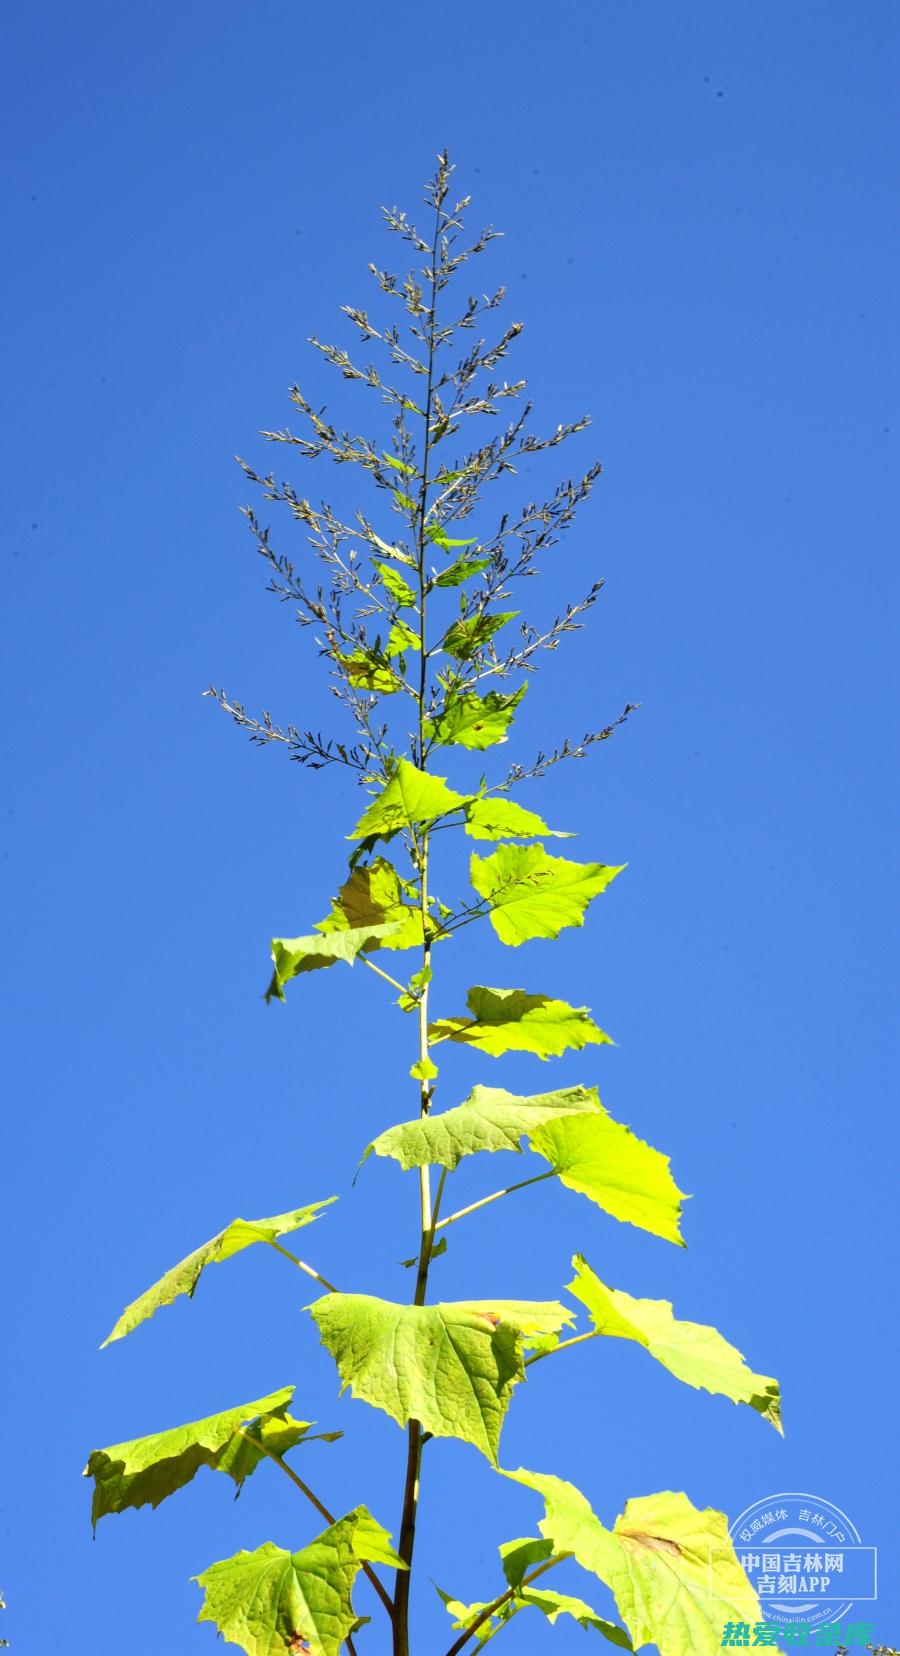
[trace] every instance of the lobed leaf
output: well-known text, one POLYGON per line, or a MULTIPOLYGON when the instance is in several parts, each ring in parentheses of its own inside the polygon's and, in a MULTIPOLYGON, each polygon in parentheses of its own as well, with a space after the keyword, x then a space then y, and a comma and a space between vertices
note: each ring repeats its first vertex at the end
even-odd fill
POLYGON ((332 1198, 270 1218, 248 1221, 238 1218, 176 1265, 125 1309, 103 1346, 123 1337, 162 1307, 170 1305, 180 1295, 193 1296, 203 1270, 209 1265, 226 1260, 254 1243, 274 1244, 282 1236, 309 1224, 319 1217, 321 1211, 338 1199, 332 1198))
POLYGON ((336 1362, 343 1390, 389 1415, 402 1426, 415 1418, 432 1436, 457 1438, 476 1447, 496 1466, 500 1431, 514 1386, 524 1379, 522 1347, 540 1334, 550 1334, 571 1323, 571 1314, 561 1304, 500 1301, 449 1303, 428 1306, 402 1305, 365 1295, 328 1294, 309 1307, 324 1345, 336 1362))
POLYGON ((272 977, 265 994, 266 1002, 285 999, 284 986, 299 975, 315 970, 328 968, 340 960, 352 965, 358 954, 375 946, 385 945, 403 929, 398 921, 331 931, 325 936, 309 935, 291 939, 272 939, 271 956, 274 968, 272 977))
POLYGON ((576 1277, 567 1290, 586 1307, 597 1331, 607 1336, 629 1339, 641 1345, 670 1372, 690 1386, 730 1398, 733 1402, 749 1404, 781 1432, 780 1392, 777 1380, 750 1371, 742 1356, 714 1327, 675 1319, 671 1302, 637 1298, 605 1286, 580 1254, 573 1259, 576 1277))
POLYGON ((538 815, 507 799, 494 799, 489 796, 478 796, 466 808, 465 834, 480 840, 493 840, 531 838, 541 835, 558 838, 575 837, 570 833, 550 829, 538 815))
POLYGON ((684 1198, 671 1176, 668 1157, 643 1141, 609 1115, 598 1100, 596 1110, 588 1115, 546 1121, 529 1132, 530 1147, 549 1162, 564 1185, 582 1194, 616 1218, 683 1246, 680 1230, 681 1203, 684 1198))
POLYGON ((367 1147, 363 1160, 370 1154, 396 1159, 404 1171, 424 1165, 439 1165, 453 1171, 464 1156, 483 1151, 520 1150, 520 1140, 537 1126, 558 1116, 597 1110, 597 1091, 576 1087, 520 1098, 501 1089, 476 1086, 463 1104, 386 1129, 367 1147))
POLYGON ((448 787, 444 779, 419 769, 406 759, 400 759, 394 774, 360 819, 350 839, 364 839, 374 834, 380 835, 413 825, 428 824, 466 803, 466 798, 448 787))
POLYGON ((472 693, 451 696, 438 716, 425 722, 427 738, 441 745, 459 745, 472 750, 481 750, 506 741, 508 728, 512 722, 514 712, 524 696, 528 684, 524 684, 516 692, 505 694, 493 691, 482 697, 472 693))
POLYGON ((543 847, 504 845, 485 859, 473 852, 470 863, 470 879, 475 891, 491 905, 489 917, 495 932, 504 943, 514 946, 536 938, 553 939, 567 926, 582 926, 587 906, 594 897, 604 890, 622 869, 594 863, 580 864, 568 859, 550 856, 543 847))
POLYGON ((443 1018, 429 1026, 429 1037, 433 1043, 448 1040, 476 1047, 494 1057, 510 1051, 530 1052, 543 1060, 569 1050, 580 1050, 588 1044, 611 1044, 611 1038, 597 1027, 589 1017, 587 1008, 573 1008, 565 1002, 515 989, 503 989, 475 986, 467 994, 467 1004, 472 1017, 443 1018))
POLYGON ((359 1518, 354 1512, 326 1529, 306 1547, 294 1554, 267 1542, 253 1552, 241 1551, 230 1559, 215 1563, 195 1578, 206 1594, 197 1621, 211 1621, 223 1638, 253 1656, 338 1656, 342 1644, 360 1623, 351 1604, 351 1591, 362 1562, 353 1545, 359 1518))
MULTIPOLYGON (((239 1489, 269 1451, 280 1456, 307 1438, 311 1423, 294 1420, 287 1412, 295 1388, 289 1386, 264 1398, 185 1425, 91 1452, 83 1475, 94 1479, 92 1522, 95 1529, 100 1517, 149 1504, 154 1508, 192 1480, 198 1470, 204 1466, 227 1473, 239 1489), (255 1442, 242 1434, 245 1427, 255 1442)), ((323 1441, 335 1441, 341 1433, 316 1435, 323 1441)))
POLYGON ((557 1553, 572 1553, 581 1566, 610 1586, 635 1648, 652 1643, 668 1656, 719 1656, 723 1625, 728 1621, 754 1623, 762 1620, 759 1604, 733 1549, 725 1516, 713 1509, 697 1510, 683 1493, 665 1492, 628 1501, 612 1530, 604 1527, 583 1495, 572 1485, 554 1476, 521 1470, 506 1475, 537 1492, 545 1502, 545 1516, 538 1527, 557 1553))

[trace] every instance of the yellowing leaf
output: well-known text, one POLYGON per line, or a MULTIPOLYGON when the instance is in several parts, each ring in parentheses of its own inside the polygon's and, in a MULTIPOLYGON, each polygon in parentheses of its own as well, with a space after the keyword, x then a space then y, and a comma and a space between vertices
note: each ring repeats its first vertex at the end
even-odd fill
POLYGON ((583 1194, 613 1216, 682 1246, 679 1226, 682 1196, 670 1173, 669 1158, 633 1134, 629 1128, 613 1119, 599 1103, 591 1114, 546 1121, 528 1134, 531 1148, 549 1162, 565 1186, 583 1194))
POLYGON ((574 837, 568 832, 551 830, 538 815, 507 799, 494 799, 489 796, 478 796, 466 808, 465 833, 474 839, 490 841, 508 839, 531 838, 541 835, 558 838, 574 837))
POLYGON ((421 770, 405 759, 401 759, 394 774, 360 819, 350 839, 365 839, 372 835, 389 833, 414 824, 428 824, 466 803, 466 797, 449 788, 444 779, 421 770))
POLYGON ((474 888, 491 906, 490 921, 501 941, 514 946, 535 938, 555 939, 566 926, 581 926, 588 903, 609 885, 622 869, 593 863, 583 864, 548 855, 543 847, 505 845, 484 859, 473 853, 470 864, 470 879, 474 888))
POLYGON ((440 745, 459 745, 472 750, 481 750, 506 741, 508 728, 512 722, 514 711, 521 701, 528 686, 523 684, 516 692, 506 695, 493 691, 482 697, 471 693, 451 697, 437 718, 426 721, 426 735, 440 745))
POLYGON ((352 687, 366 690, 381 694, 391 694, 403 690, 403 680, 391 667, 385 658, 373 651, 360 646, 352 652, 336 656, 347 674, 348 681, 352 687))
POLYGON ((569 1312, 557 1303, 508 1302, 456 1303, 420 1306, 397 1304, 365 1295, 328 1294, 309 1307, 324 1344, 336 1362, 344 1389, 404 1425, 413 1418, 435 1436, 457 1438, 474 1445, 496 1466, 500 1429, 514 1386, 525 1377, 521 1345, 537 1332, 553 1333, 572 1320, 569 1312))
POLYGON ((736 1403, 748 1403, 781 1432, 780 1392, 777 1380, 750 1371, 739 1351, 728 1343, 715 1328, 674 1318, 671 1302, 634 1298, 623 1291, 606 1288, 580 1254, 573 1261, 577 1276, 567 1290, 587 1307, 596 1330, 605 1335, 628 1339, 641 1345, 677 1378, 698 1389, 726 1396, 736 1403))
POLYGON ((589 1017, 587 1008, 573 1008, 565 1002, 515 989, 501 989, 476 986, 468 992, 467 1003, 472 1016, 441 1019, 429 1026, 429 1036, 433 1044, 448 1039, 461 1044, 474 1046, 496 1057, 508 1051, 529 1051, 543 1060, 569 1050, 580 1050, 588 1044, 611 1044, 611 1038, 597 1027, 589 1017))
POLYGON ((650 1643, 669 1656, 719 1656, 724 1623, 744 1621, 752 1625, 762 1620, 759 1603, 736 1557, 724 1515, 712 1509, 697 1510, 683 1493, 666 1492, 630 1500, 611 1531, 602 1525, 584 1496, 572 1485, 554 1476, 520 1470, 506 1475, 537 1492, 545 1501, 545 1517, 538 1526, 557 1553, 572 1553, 579 1564, 610 1587, 636 1649, 650 1643))
MULTIPOLYGON (((189 1483, 202 1466, 228 1473, 239 1489, 266 1454, 266 1448, 280 1456, 306 1438, 311 1423, 294 1420, 287 1412, 294 1390, 292 1385, 266 1397, 201 1420, 91 1452, 84 1474, 94 1480, 92 1520, 94 1527, 102 1516, 149 1504, 155 1509, 163 1500, 189 1483)), ((329 1442, 342 1434, 325 1434, 329 1442)))
POLYGON ((423 929, 421 911, 416 901, 403 900, 417 897, 416 887, 401 878, 393 866, 386 858, 378 857, 368 864, 356 866, 334 900, 328 917, 315 928, 326 934, 370 928, 374 935, 371 942, 362 946, 366 953, 378 948, 400 950, 423 945, 423 929))
POLYGON ((226 1260, 254 1243, 273 1244, 283 1235, 310 1224, 337 1198, 331 1197, 323 1201, 273 1217, 250 1221, 235 1219, 212 1239, 202 1245, 169 1271, 155 1284, 128 1306, 103 1344, 105 1346, 126 1335, 160 1308, 169 1305, 180 1295, 193 1296, 202 1273, 208 1265, 226 1260))

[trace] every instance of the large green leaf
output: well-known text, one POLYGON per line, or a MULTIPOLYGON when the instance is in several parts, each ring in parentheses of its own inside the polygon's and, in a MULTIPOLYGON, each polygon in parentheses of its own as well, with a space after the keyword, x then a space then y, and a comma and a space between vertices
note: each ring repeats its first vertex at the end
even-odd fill
POLYGON ((338 1199, 331 1197, 323 1201, 273 1217, 249 1221, 238 1218, 180 1262, 126 1308, 103 1344, 105 1346, 126 1335, 160 1308, 169 1305, 180 1295, 193 1296, 202 1272, 208 1265, 226 1260, 254 1243, 274 1244, 283 1235, 306 1226, 318 1218, 322 1210, 338 1199))
POLYGON ((583 1194, 613 1216, 683 1246, 679 1227, 682 1196, 670 1173, 669 1158, 633 1134, 629 1128, 613 1119, 598 1102, 595 1112, 545 1121, 528 1134, 531 1148, 549 1162, 565 1186, 583 1194))
POLYGON ((428 824, 466 803, 466 797, 449 788, 444 779, 421 770, 405 759, 400 759, 394 774, 360 819, 350 839, 365 839, 373 835, 382 835, 414 824, 428 824))
POLYGON ((363 951, 386 942, 401 931, 401 924, 392 922, 336 931, 325 936, 311 935, 290 939, 272 939, 271 954, 274 968, 272 978, 265 994, 266 1001, 285 999, 284 986, 299 975, 315 970, 329 967, 339 961, 352 965, 358 954, 363 951))
POLYGON ((351 1602, 351 1591, 362 1562, 353 1545, 358 1516, 351 1514, 330 1526, 306 1547, 293 1555, 269 1542, 252 1552, 241 1551, 230 1559, 215 1563, 195 1578, 206 1594, 197 1621, 211 1621, 225 1640, 237 1645, 250 1656, 338 1656, 341 1645, 359 1623, 351 1602))
POLYGON ((515 692, 508 694, 492 691, 481 697, 473 693, 450 697, 440 714, 426 723, 426 735, 440 745, 459 745, 472 750, 483 750, 505 741, 515 711, 526 691, 528 685, 523 685, 515 692))
POLYGON ((577 1275, 567 1290, 587 1308, 595 1328, 604 1335, 628 1339, 641 1345, 677 1378, 692 1386, 752 1406, 781 1432, 780 1392, 777 1380, 750 1371, 741 1354, 713 1327, 675 1319, 671 1302, 636 1298, 603 1284, 580 1254, 573 1261, 577 1275))
MULTIPOLYGON (((156 1508, 163 1500, 189 1483, 202 1466, 228 1473, 239 1489, 268 1451, 280 1456, 306 1438, 312 1423, 294 1420, 287 1412, 294 1390, 292 1385, 266 1397, 201 1420, 91 1452, 84 1475, 94 1479, 92 1522, 94 1527, 102 1516, 149 1504, 156 1508)), ((340 1433, 318 1435, 326 1441, 334 1441, 340 1433)))
POLYGON ((388 1414, 402 1426, 415 1418, 433 1436, 457 1438, 474 1445, 496 1466, 500 1431, 514 1385, 524 1378, 522 1347, 541 1335, 554 1333, 571 1321, 571 1315, 559 1304, 502 1301, 449 1303, 426 1306, 402 1305, 365 1295, 328 1294, 310 1306, 323 1343, 334 1359, 345 1391, 388 1414))
POLYGON ((545 1517, 538 1526, 557 1552, 572 1553, 580 1565, 609 1586, 636 1648, 651 1643, 667 1656, 719 1656, 724 1623, 732 1621, 753 1624, 762 1619, 758 1601, 735 1554, 724 1515, 712 1509, 697 1510, 683 1493, 665 1492, 628 1501, 612 1530, 603 1527, 584 1496, 572 1485, 556 1477, 520 1470, 506 1475, 538 1492, 545 1502, 545 1517))
POLYGON ((356 866, 334 900, 328 917, 317 925, 316 930, 326 934, 369 928, 375 933, 380 926, 386 929, 383 936, 375 936, 371 943, 363 946, 365 953, 380 948, 399 950, 423 945, 422 911, 416 902, 416 888, 411 882, 402 879, 391 863, 383 857, 376 857, 370 864, 356 866))
POLYGON ((580 1050, 588 1044, 611 1044, 611 1038, 598 1028, 589 1017, 587 1008, 574 1008, 564 1002, 539 995, 531 995, 522 990, 475 986, 467 993, 467 1004, 472 1017, 443 1018, 429 1026, 429 1038, 433 1044, 446 1040, 476 1047, 495 1057, 510 1051, 530 1052, 543 1060, 569 1050, 580 1050))
POLYGON ((529 838, 541 835, 557 838, 575 837, 570 833, 550 829, 536 813, 529 811, 511 800, 483 795, 472 799, 466 808, 465 833, 471 837, 480 840, 495 840, 529 838))
POLYGON ((404 1170, 423 1165, 441 1165, 452 1171, 464 1156, 482 1151, 520 1150, 520 1139, 542 1123, 559 1117, 598 1109, 597 1091, 576 1087, 520 1098, 500 1089, 477 1086, 461 1105, 389 1128, 368 1146, 366 1153, 396 1159, 404 1170))
POLYGON ((554 939, 566 926, 583 926, 585 912, 590 901, 608 886, 622 869, 593 863, 584 864, 549 855, 543 846, 504 845, 484 859, 474 852, 470 862, 470 880, 477 893, 491 905, 489 919, 500 940, 514 947, 535 938, 554 939))
POLYGON ((489 614, 483 613, 467 619, 460 619, 449 628, 442 641, 442 649, 459 661, 468 661, 486 648, 500 628, 516 616, 519 612, 506 612, 489 614))

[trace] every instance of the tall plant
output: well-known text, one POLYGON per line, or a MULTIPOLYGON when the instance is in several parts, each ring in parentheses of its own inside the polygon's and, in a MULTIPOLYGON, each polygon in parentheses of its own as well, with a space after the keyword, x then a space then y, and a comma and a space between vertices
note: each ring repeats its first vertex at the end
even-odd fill
POLYGON ((429 1303, 429 1272, 452 1224, 513 1192, 554 1177, 616 1218, 679 1245, 681 1197, 666 1158, 609 1115, 590 1085, 520 1096, 479 1083, 463 1102, 435 1111, 438 1047, 454 1042, 496 1058, 513 1051, 546 1059, 609 1040, 583 1007, 518 987, 471 987, 464 1012, 431 1011, 438 954, 458 932, 486 920, 505 945, 559 937, 622 870, 551 853, 542 841, 565 837, 511 797, 517 786, 610 736, 610 724, 466 791, 453 789, 439 769, 458 746, 478 754, 504 742, 541 650, 553 650, 598 598, 599 582, 543 630, 523 621, 512 636, 511 592, 572 521, 601 470, 561 483, 544 503, 501 514, 493 533, 463 534, 489 484, 515 471, 518 458, 556 447, 588 424, 583 418, 540 439, 527 431, 530 405, 486 441, 447 458, 454 438, 479 416, 494 417, 525 388, 497 374, 521 327, 514 321, 491 346, 478 335, 482 317, 500 304, 504 290, 449 306, 445 295, 462 267, 494 238, 489 228, 467 247, 461 239, 467 198, 449 205, 451 166, 445 153, 425 194, 432 221, 425 237, 397 210, 385 211, 387 227, 425 263, 403 278, 369 266, 392 315, 386 324, 345 306, 364 343, 377 340, 405 381, 397 388, 374 366, 358 367, 344 349, 311 341, 344 376, 373 388, 392 412, 390 447, 338 430, 293 387, 307 434, 264 433, 301 454, 361 468, 377 490, 378 526, 361 510, 352 523, 244 464, 246 476, 302 524, 326 575, 320 585, 270 544, 269 530, 246 512, 275 592, 316 629, 335 692, 355 728, 348 742, 252 715, 221 692, 211 692, 257 743, 279 743, 311 769, 337 764, 354 772, 370 797, 353 831, 349 868, 327 915, 309 935, 275 940, 268 999, 284 1000, 287 985, 302 974, 357 960, 392 990, 410 1029, 418 1114, 372 1139, 364 1155, 392 1159, 417 1179, 418 1239, 411 1304, 338 1289, 281 1240, 319 1218, 325 1201, 265 1219, 234 1220, 127 1307, 108 1339, 118 1340, 181 1294, 192 1295, 204 1269, 257 1242, 269 1245, 325 1289, 309 1312, 351 1395, 390 1415, 407 1434, 397 1544, 363 1504, 336 1518, 285 1457, 319 1435, 290 1414, 291 1386, 186 1426, 92 1452, 86 1469, 94 1484, 93 1518, 166 1499, 205 1466, 227 1473, 238 1487, 266 1460, 292 1481, 328 1526, 296 1553, 271 1543, 212 1565, 197 1578, 206 1595, 199 1615, 250 1655, 353 1652, 364 1623, 351 1599, 359 1574, 376 1594, 374 1649, 410 1656, 409 1611, 419 1498, 429 1441, 450 1437, 479 1449, 498 1473, 535 1493, 544 1505, 539 1536, 500 1546, 500 1569, 484 1603, 466 1605, 442 1593, 453 1621, 446 1656, 484 1645, 527 1609, 553 1623, 564 1614, 624 1649, 652 1642, 667 1656, 696 1656, 719 1649, 724 1622, 753 1623, 760 1609, 730 1543, 724 1516, 670 1492, 636 1498, 608 1529, 576 1488, 546 1472, 501 1468, 498 1442, 511 1395, 533 1367, 579 1342, 606 1336, 633 1340, 685 1383, 749 1404, 780 1430, 777 1382, 753 1371, 715 1329, 676 1319, 668 1302, 635 1298, 604 1283, 579 1253, 567 1291, 590 1325, 577 1332, 572 1304, 495 1300, 429 1303), (445 1211, 448 1180, 464 1156, 521 1148, 524 1142, 544 1167, 455 1211, 445 1211), (471 901, 447 905, 433 886, 437 835, 451 828, 495 849, 470 855, 471 901), (570 1557, 611 1589, 623 1627, 546 1581, 549 1571, 570 1557))

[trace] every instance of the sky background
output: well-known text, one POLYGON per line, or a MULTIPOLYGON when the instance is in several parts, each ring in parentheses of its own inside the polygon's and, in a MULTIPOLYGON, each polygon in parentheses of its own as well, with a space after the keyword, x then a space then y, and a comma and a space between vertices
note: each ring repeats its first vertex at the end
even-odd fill
MULTIPOLYGON (((215 1645, 189 1577, 241 1547, 306 1544, 317 1520, 275 1468, 262 1468, 235 1505, 225 1480, 206 1474, 162 1508, 104 1520, 92 1543, 82 1467, 91 1448, 202 1416, 295 1381, 295 1412, 348 1435, 295 1458, 335 1511, 364 1500, 397 1533, 404 1441, 394 1423, 345 1398, 303 1308, 314 1285, 259 1247, 206 1275, 199 1291, 103 1354, 97 1348, 125 1303, 229 1220, 341 1197, 297 1247, 339 1284, 405 1299, 418 1210, 415 1182, 388 1162, 354 1168, 372 1134, 411 1113, 409 1029, 371 973, 321 973, 267 1008, 268 938, 308 931, 336 887, 362 797, 345 773, 310 776, 275 751, 256 752, 200 692, 211 682, 280 719, 330 726, 335 714, 311 640, 273 600, 238 508, 253 497, 231 456, 277 466, 305 493, 353 508, 355 478, 271 452, 255 433, 289 422, 292 381, 353 431, 386 432, 377 398, 344 382, 305 344, 309 334, 353 344, 339 304, 378 305, 367 261, 396 269, 400 246, 379 227, 381 203, 414 209, 438 148, 449 144, 474 220, 503 228, 473 283, 509 286, 504 319, 526 323, 510 373, 528 375, 539 429, 590 411, 592 430, 519 476, 524 499, 599 456, 606 470, 590 505, 525 594, 538 621, 602 575, 608 583, 589 623, 536 677, 500 767, 642 703, 616 739, 519 796, 578 838, 576 855, 630 865, 579 932, 511 954, 489 932, 468 933, 440 965, 436 1011, 459 1011, 468 982, 513 984, 587 1004, 618 1044, 547 1064, 454 1052, 441 1070, 443 1103, 459 1102, 475 1080, 524 1092, 583 1081, 671 1162, 687 1192, 686 1253, 615 1221, 550 1182, 459 1224, 433 1278, 441 1297, 557 1297, 579 1248, 608 1282, 717 1326, 784 1389, 785 1442, 753 1412, 688 1389, 626 1342, 593 1342, 540 1365, 510 1407, 501 1458, 573 1479, 609 1523, 629 1496, 671 1487, 732 1514, 777 1491, 809 1491, 841 1506, 882 1556, 876 1637, 900 1641, 895 1485, 895 1116, 892 942, 898 440, 896 285, 900 12, 886 3, 579 4, 369 8, 278 3, 33 4, 7 12, 2 76, 5 362, 3 378, 4 837, 4 1412, 0 1576, 16 1656, 201 1656, 215 1645)), ((498 1592, 495 1544, 534 1531, 541 1506, 465 1447, 429 1445, 421 1512, 417 1655, 451 1643, 429 1576, 462 1598, 498 1592)), ((594 1635, 521 1619, 505 1636, 511 1653, 576 1652, 594 1635)), ((458 1205, 529 1169, 499 1156, 458 1174, 458 1205)), ((301 560, 302 532, 270 510, 277 543, 301 560)), ((568 1585, 608 1611, 604 1589, 573 1574, 568 1585)), ((451 784, 472 777, 464 754, 449 753, 451 784)))

